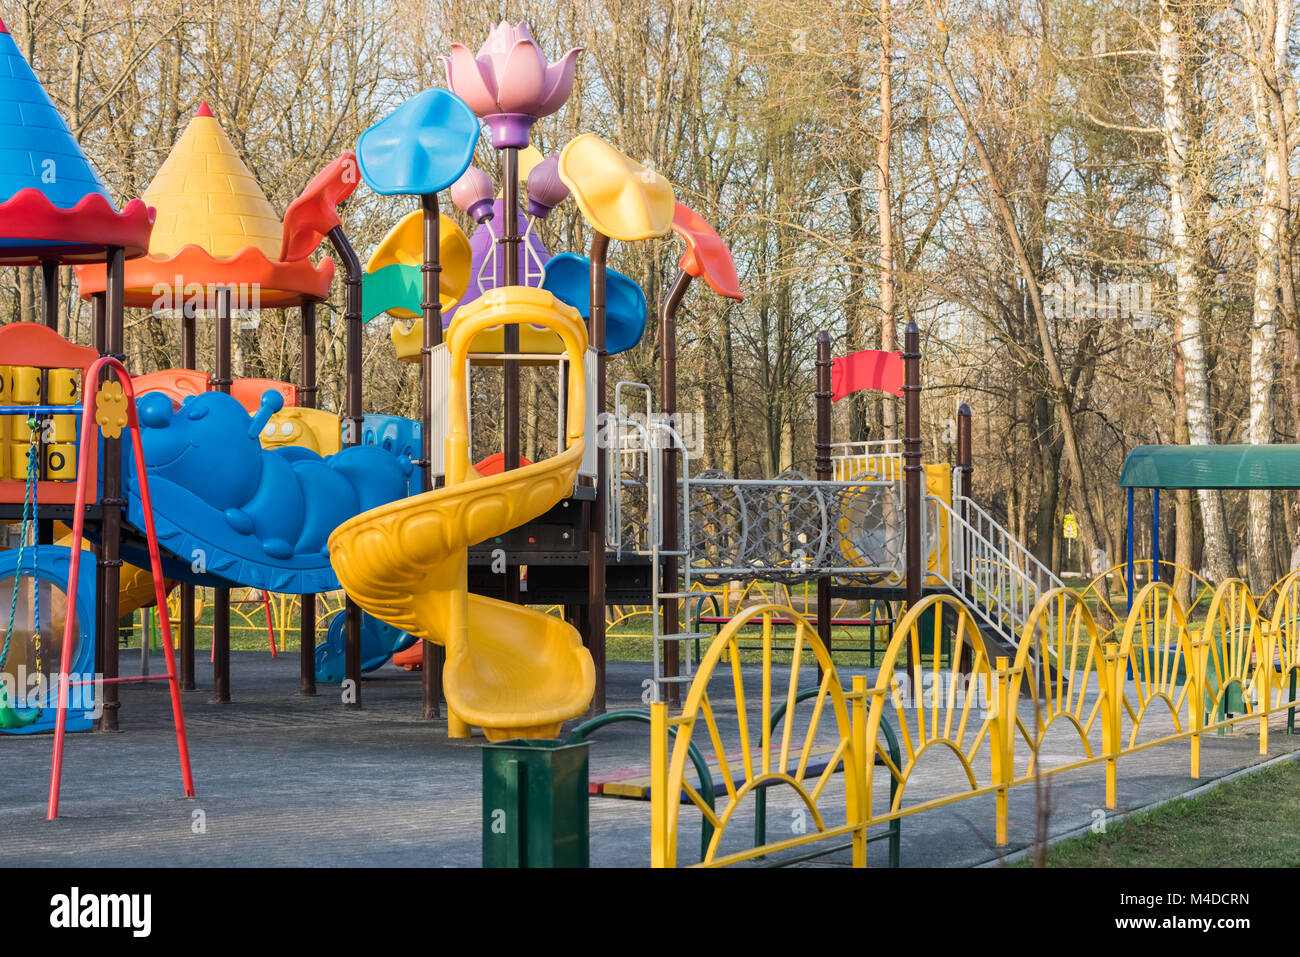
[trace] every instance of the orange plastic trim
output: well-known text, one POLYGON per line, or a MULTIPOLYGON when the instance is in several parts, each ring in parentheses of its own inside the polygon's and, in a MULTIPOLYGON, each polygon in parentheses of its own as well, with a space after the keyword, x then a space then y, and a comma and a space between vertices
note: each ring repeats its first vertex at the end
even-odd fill
POLYGON ((679 267, 695 278, 703 277, 709 286, 719 295, 739 301, 744 299, 730 251, 726 244, 709 224, 693 210, 678 201, 675 206, 672 228, 685 241, 687 248, 680 261, 679 267))
POLYGON ((303 191, 287 208, 283 223, 283 234, 280 258, 284 261, 294 261, 304 259, 315 251, 329 231, 341 224, 336 207, 350 196, 359 182, 359 173, 356 156, 352 151, 346 151, 314 177, 303 191))
MULTIPOLYGON (((326 257, 316 266, 306 259, 289 262, 271 261, 258 247, 250 246, 229 258, 214 257, 197 244, 184 247, 171 257, 159 258, 147 256, 125 263, 125 303, 128 307, 153 308, 161 297, 171 301, 161 307, 178 309, 192 298, 197 308, 210 309, 215 306, 215 295, 210 295, 217 287, 244 286, 248 288, 248 301, 236 301, 235 308, 280 308, 300 305, 305 301, 319 301, 327 299, 334 274, 334 261, 326 257)), ((86 299, 105 291, 106 266, 97 264, 76 267, 81 298, 86 299)))

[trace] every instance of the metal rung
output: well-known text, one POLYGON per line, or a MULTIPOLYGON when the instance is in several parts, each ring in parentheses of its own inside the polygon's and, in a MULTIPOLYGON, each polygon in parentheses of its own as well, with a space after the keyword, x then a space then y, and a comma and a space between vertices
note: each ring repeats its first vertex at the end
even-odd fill
POLYGON ((717 637, 716 634, 708 633, 698 633, 683 632, 679 633, 674 633, 660 634, 653 637, 663 641, 671 641, 701 639, 712 639, 717 637))
POLYGON ((688 674, 690 675, 666 676, 661 676, 655 680, 660 683, 680 683, 694 680, 694 674, 688 674))
POLYGON ((708 593, 697 593, 696 592, 662 592, 658 593, 658 599, 671 598, 675 598, 680 599, 695 596, 705 597, 708 593))

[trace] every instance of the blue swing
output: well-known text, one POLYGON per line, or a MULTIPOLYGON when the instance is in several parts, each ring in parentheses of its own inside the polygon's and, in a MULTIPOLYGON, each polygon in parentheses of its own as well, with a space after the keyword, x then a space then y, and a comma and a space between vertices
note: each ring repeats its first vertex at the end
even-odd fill
MULTIPOLYGON (((12 585, 10 606, 3 644, 0 648, 0 670, 3 670, 8 657, 16 619, 19 589, 29 529, 35 528, 38 502, 37 497, 37 484, 39 461, 38 423, 35 418, 29 416, 27 423, 31 436, 28 458, 24 504, 17 559, 12 585)), ((42 713, 42 707, 22 708, 11 701, 8 683, 0 681, 0 730, 12 730, 29 726, 39 719, 42 713)), ((41 641, 39 547, 34 545, 31 571, 34 579, 33 594, 33 626, 36 656, 35 661, 38 675, 42 670, 43 649, 41 641)))

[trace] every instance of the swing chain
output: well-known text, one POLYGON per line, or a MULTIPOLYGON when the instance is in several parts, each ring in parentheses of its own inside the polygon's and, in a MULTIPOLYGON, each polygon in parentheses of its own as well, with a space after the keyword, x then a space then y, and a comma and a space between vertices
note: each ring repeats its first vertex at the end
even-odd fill
MULTIPOLYGON (((23 515, 8 619, 3 646, 0 650, 0 669, 5 665, 9 651, 16 618, 17 604, 28 533, 35 523, 34 517, 38 501, 37 485, 39 470, 40 448, 40 435, 36 416, 29 416, 26 423, 30 433, 23 515)), ((34 616, 36 664, 39 673, 42 667, 42 651, 39 600, 39 550, 33 562, 34 616)))

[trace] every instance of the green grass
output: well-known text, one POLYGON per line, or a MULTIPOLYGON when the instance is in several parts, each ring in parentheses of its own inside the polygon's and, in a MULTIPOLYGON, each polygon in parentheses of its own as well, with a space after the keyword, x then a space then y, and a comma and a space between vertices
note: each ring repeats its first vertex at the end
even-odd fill
MULTIPOLYGON (((607 659, 623 661, 650 661, 652 654, 648 615, 638 616, 609 624, 606 645, 607 659)), ((245 605, 245 616, 233 609, 231 616, 231 649, 239 651, 265 651, 268 647, 264 613, 259 605, 245 605)), ((833 639, 833 648, 837 664, 867 666, 871 660, 867 652, 870 628, 836 628, 833 639)), ((209 601, 196 623, 195 647, 205 651, 210 648, 213 610, 209 601)), ((788 664, 791 656, 790 647, 794 629, 780 628, 774 631, 776 651, 773 656, 775 663, 788 664)), ((129 626, 124 622, 119 632, 123 649, 139 649, 141 638, 140 617, 138 612, 129 626)), ((299 645, 299 619, 295 614, 290 620, 283 642, 285 654, 297 652, 299 645)), ((888 638, 885 628, 877 628, 875 664, 880 665, 888 638)), ((760 639, 760 628, 756 626, 742 633, 742 645, 756 645, 760 639)), ((325 640, 328 615, 318 615, 316 640, 318 644, 325 640)), ((741 652, 742 663, 757 663, 761 661, 761 651, 748 649, 741 652)), ((808 666, 816 663, 812 652, 805 650, 801 661, 808 666)), ((701 652, 708 648, 708 640, 701 639, 701 652)), ((277 648, 280 648, 280 633, 276 631, 277 648)), ((712 635, 713 625, 702 629, 712 635)), ((155 648, 160 639, 155 631, 155 648)))
POLYGON ((1210 867, 1300 867, 1300 762, 1288 761, 1224 784, 1203 795, 1175 801, 1109 825, 1104 834, 1090 834, 1060 842, 1048 849, 1046 862, 1049 867, 1140 867, 1163 868, 1210 867))

